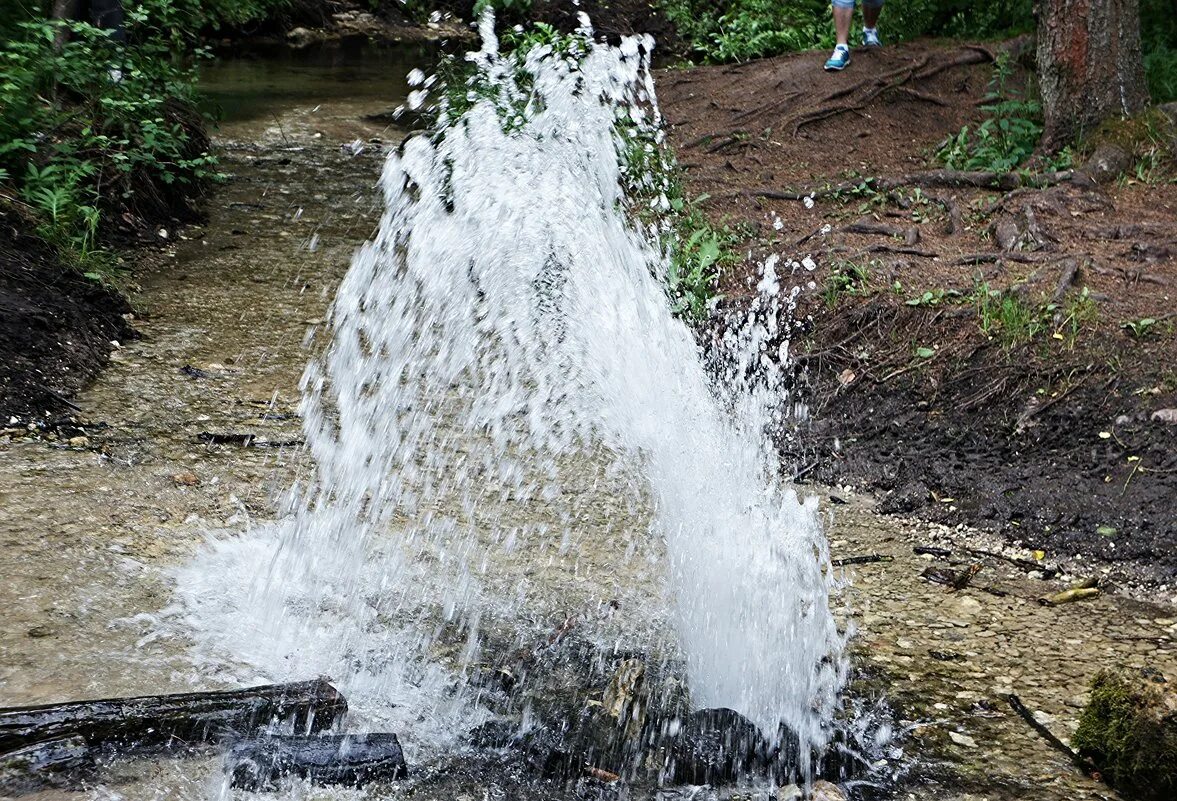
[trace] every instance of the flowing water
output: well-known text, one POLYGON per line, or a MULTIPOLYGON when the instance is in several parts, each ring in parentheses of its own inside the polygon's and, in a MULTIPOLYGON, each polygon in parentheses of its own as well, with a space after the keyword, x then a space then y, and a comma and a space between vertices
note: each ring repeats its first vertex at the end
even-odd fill
POLYGON ((657 138, 658 112, 648 65, 651 42, 634 37, 615 47, 586 43, 573 55, 536 47, 522 63, 499 54, 491 29, 484 25, 471 106, 437 135, 413 137, 388 159, 381 182, 386 205, 377 236, 356 254, 330 313, 326 352, 306 370, 301 411, 313 469, 290 495, 290 513, 283 521, 219 543, 179 574, 179 592, 208 651, 252 664, 271 678, 331 674, 367 723, 394 724, 417 753, 446 745, 489 714, 464 676, 493 656, 501 631, 552 612, 553 592, 570 615, 620 602, 614 596, 581 591, 576 599, 513 555, 524 547, 576 565, 586 541, 617 543, 634 563, 618 581, 634 609, 585 635, 605 649, 620 636, 667 664, 683 659, 692 706, 735 708, 776 742, 784 725, 806 753, 826 745, 843 675, 840 637, 829 607, 828 557, 815 509, 778 479, 769 436, 778 421, 785 348, 775 348, 787 309, 771 264, 766 266, 757 313, 727 337, 733 360, 725 382, 707 374, 690 329, 672 315, 663 281, 666 257, 657 230, 634 223, 623 186, 653 179, 626 174, 622 125, 657 138), (463 640, 460 652, 438 659, 439 631, 463 640))

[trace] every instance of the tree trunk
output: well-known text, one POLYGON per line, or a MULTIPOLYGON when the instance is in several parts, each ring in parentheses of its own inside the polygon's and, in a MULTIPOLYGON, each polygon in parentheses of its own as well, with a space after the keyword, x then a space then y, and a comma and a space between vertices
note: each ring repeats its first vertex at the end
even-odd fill
POLYGON ((1038 0, 1037 64, 1045 121, 1042 145, 1047 152, 1058 149, 1091 130, 1110 117, 1132 115, 1144 109, 1149 100, 1143 67, 1138 0, 1038 0))

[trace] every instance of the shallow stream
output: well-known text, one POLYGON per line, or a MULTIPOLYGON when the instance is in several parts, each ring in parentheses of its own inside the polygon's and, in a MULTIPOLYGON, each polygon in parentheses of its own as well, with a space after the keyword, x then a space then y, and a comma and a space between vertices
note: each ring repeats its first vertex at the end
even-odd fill
MULTIPOLYGON (((206 90, 227 112, 216 141, 231 181, 212 197, 208 226, 165 232, 171 254, 140 278, 138 341, 119 343, 108 371, 77 400, 85 429, 67 440, 0 439, 0 609, 0 705, 231 687, 284 677, 227 658, 192 636, 173 588, 207 541, 230 542, 278 517, 281 494, 308 470, 297 411, 303 367, 321 345, 327 309, 357 247, 372 236, 383 206, 375 188, 387 152, 406 132, 369 119, 404 101, 404 74, 429 57, 418 50, 222 61, 205 74, 206 90)), ((881 741, 873 782, 899 777, 899 798, 1114 798, 1108 789, 1080 775, 1010 712, 1003 696, 1014 691, 1064 738, 1073 730, 1086 682, 1100 667, 1149 663, 1171 674, 1177 667, 1177 614, 1168 603, 1157 606, 1110 597, 1051 610, 1034 600, 1055 586, 1000 562, 988 563, 978 583, 1005 593, 951 592, 917 577, 928 562, 912 554, 912 545, 997 547, 977 533, 878 517, 868 499, 812 486, 807 493, 840 500, 826 521, 834 558, 877 553, 893 560, 853 567, 853 584, 837 599, 839 618, 855 620, 853 692, 864 708, 884 700, 898 712, 895 742, 881 741)), ((493 565, 490 596, 518 600, 488 609, 480 627, 488 648, 530 648, 548 641, 555 646, 533 701, 535 709, 577 708, 608 693, 624 656, 661 651, 671 663, 676 642, 668 633, 663 543, 648 536, 648 499, 602 455, 567 467, 564 491, 578 507, 576 536, 555 541, 530 533, 536 509, 520 503, 520 535, 510 542, 481 542, 493 565), (585 667, 576 663, 610 641, 614 656, 585 667)), ((478 752, 455 750, 460 726, 479 722, 428 700, 448 696, 452 667, 462 665, 468 625, 437 637, 438 674, 420 682, 419 707, 382 710, 363 703, 364 686, 340 688, 361 698, 349 728, 410 726, 430 736, 406 743, 411 760, 429 767, 407 783, 358 793, 292 786, 286 797, 538 798, 559 796, 709 798, 712 790, 537 785, 478 752)), ((228 796, 217 757, 181 760, 139 760, 114 764, 85 793, 44 792, 33 798, 215 798, 228 796)), ((771 798, 773 789, 717 790, 726 797, 771 798)))

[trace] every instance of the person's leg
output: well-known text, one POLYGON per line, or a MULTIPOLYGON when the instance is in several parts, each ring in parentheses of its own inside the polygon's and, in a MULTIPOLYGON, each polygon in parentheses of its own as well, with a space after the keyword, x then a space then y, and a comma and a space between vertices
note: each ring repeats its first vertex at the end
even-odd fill
POLYGON ((864 34, 864 44, 867 46, 872 46, 876 47, 881 45, 877 30, 877 26, 883 5, 883 0, 863 0, 864 34))
POLYGON ((854 0, 833 0, 833 12, 837 44, 848 45, 850 31, 855 4, 854 0))
POLYGON ((830 71, 839 71, 847 66, 850 60, 849 35, 855 4, 855 0, 832 0, 837 45, 834 52, 825 64, 825 70, 830 71))
POLYGON ((876 29, 883 5, 882 0, 863 0, 863 5, 864 27, 872 29, 876 29))

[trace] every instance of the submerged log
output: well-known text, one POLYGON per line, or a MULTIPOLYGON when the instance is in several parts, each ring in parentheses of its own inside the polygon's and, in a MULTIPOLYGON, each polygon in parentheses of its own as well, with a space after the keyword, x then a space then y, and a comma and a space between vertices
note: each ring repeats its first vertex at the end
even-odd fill
POLYGON ((329 727, 347 711, 346 700, 326 679, 280 685, 266 685, 238 690, 108 699, 0 709, 0 752, 7 752, 34 743, 79 736, 89 748, 111 745, 129 747, 180 747, 245 734, 274 722, 291 722, 295 731, 314 733, 329 727))
POLYGON ((75 736, 34 743, 0 754, 0 796, 9 797, 37 791, 46 787, 63 787, 74 784, 92 774, 96 767, 92 751, 83 738, 75 736))
POLYGON ((397 735, 388 733, 327 736, 276 736, 259 738, 237 744, 230 750, 227 765, 233 787, 251 790, 275 790, 282 778, 290 776, 305 778, 315 783, 357 787, 374 780, 393 780, 405 778, 407 769, 397 735))

